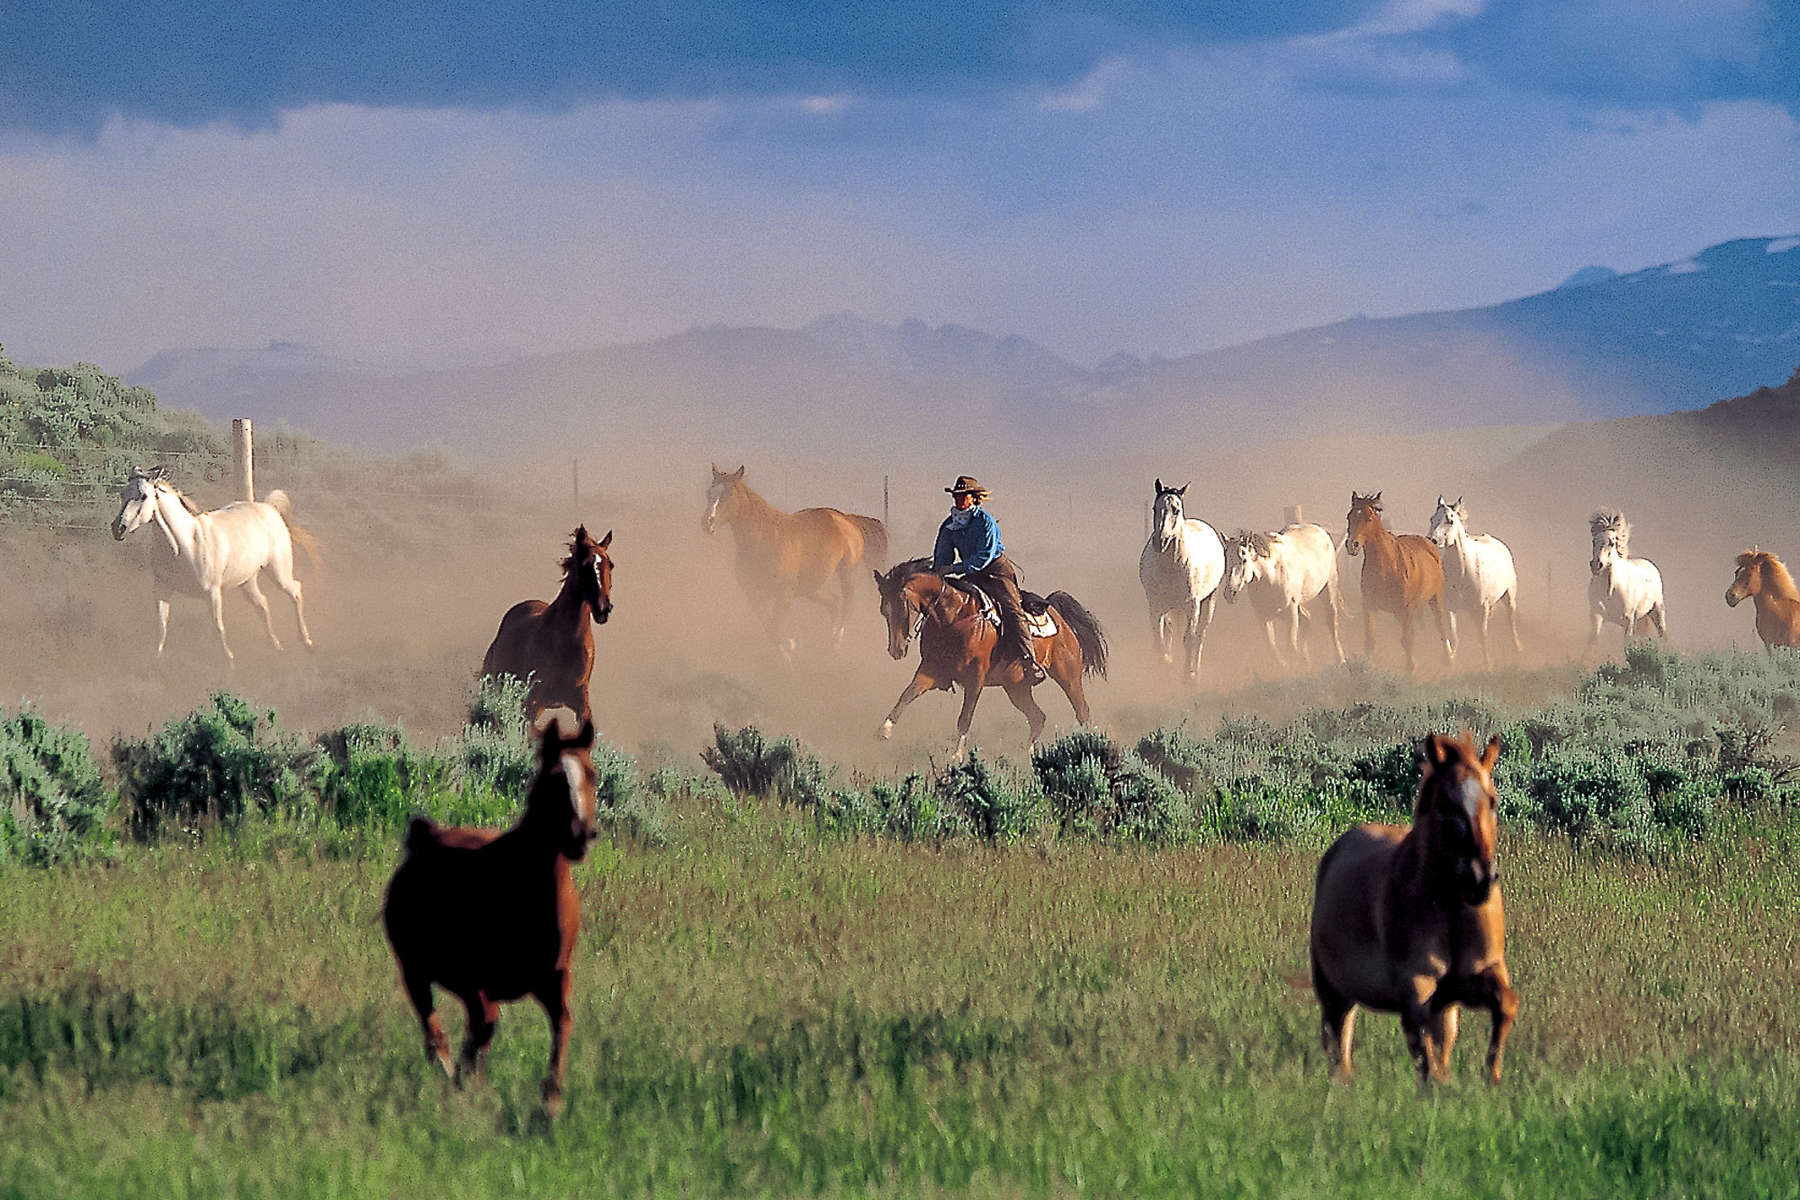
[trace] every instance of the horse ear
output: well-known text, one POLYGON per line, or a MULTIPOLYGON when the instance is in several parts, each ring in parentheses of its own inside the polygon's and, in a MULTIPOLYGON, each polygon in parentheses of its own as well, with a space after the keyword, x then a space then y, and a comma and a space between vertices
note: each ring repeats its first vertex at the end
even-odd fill
POLYGON ((1420 757, 1428 775, 1433 768, 1442 766, 1448 760, 1448 739, 1442 735, 1434 732, 1424 738, 1420 746, 1420 757))
POLYGON ((1483 753, 1481 761, 1484 769, 1491 773, 1497 762, 1500 753, 1501 745, 1500 738, 1496 735, 1491 737, 1483 753))
POLYGON ((1165 489, 1160 477, 1156 477, 1154 485, 1156 493, 1159 495, 1163 494, 1165 489))
POLYGON ((733 474, 733 478, 741 480, 744 476, 746 471, 746 466, 742 464, 733 474))
POLYGON ((613 536, 613 531, 609 529, 608 531, 598 544, 601 549, 605 549, 609 547, 613 536))
POLYGON ((1191 480, 1175 491, 1178 496, 1185 497, 1186 493, 1191 486, 1191 480))
POLYGON ((1375 503, 1379 503, 1382 497, 1382 491, 1378 491, 1369 499, 1375 503))
POLYGON ((876 585, 878 589, 882 587, 884 581, 882 574, 879 570, 872 570, 872 574, 876 585))

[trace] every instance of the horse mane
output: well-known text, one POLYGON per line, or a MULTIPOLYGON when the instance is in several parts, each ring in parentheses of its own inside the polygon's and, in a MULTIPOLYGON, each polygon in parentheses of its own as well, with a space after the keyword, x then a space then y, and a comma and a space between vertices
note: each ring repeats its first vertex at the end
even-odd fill
POLYGON ((195 502, 179 489, 161 477, 152 476, 154 486, 167 491, 176 497, 186 510, 192 515, 197 517, 203 515, 203 511, 195 502))
POLYGON ((928 557, 919 557, 896 563, 884 576, 884 588, 901 587, 918 575, 932 573, 932 560, 928 557))
POLYGON ((1379 492, 1365 496, 1357 494, 1353 490, 1351 504, 1352 508, 1362 507, 1370 509, 1376 513, 1383 511, 1379 492))
POLYGON ((1245 529, 1241 529, 1232 535, 1232 540, 1250 545, 1259 557, 1265 557, 1270 554, 1272 546, 1272 536, 1280 536, 1245 529))
POLYGON ((561 562, 561 569, 565 578, 577 571, 587 562, 591 560, 597 546, 586 529, 584 523, 577 526, 571 539, 569 553, 561 562))
POLYGON ((1596 532, 1605 528, 1623 528, 1627 527, 1622 511, 1615 509, 1601 509, 1595 511, 1589 518, 1590 531, 1596 532))
POLYGON ((1753 548, 1741 552, 1736 558, 1736 564, 1740 569, 1755 563, 1764 570, 1765 587, 1777 596, 1786 599, 1800 600, 1800 589, 1785 564, 1772 553, 1753 548))

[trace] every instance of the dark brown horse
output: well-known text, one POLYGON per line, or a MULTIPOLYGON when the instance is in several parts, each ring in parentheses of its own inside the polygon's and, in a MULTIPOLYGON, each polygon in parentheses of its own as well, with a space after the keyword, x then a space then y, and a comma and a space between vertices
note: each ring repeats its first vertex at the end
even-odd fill
POLYGON ((1499 1082, 1504 1046, 1519 1007, 1504 960, 1504 913, 1495 865, 1496 799, 1491 774, 1500 750, 1497 737, 1479 755, 1468 739, 1432 734, 1423 742, 1421 779, 1411 828, 1366 823, 1344 834, 1327 850, 1318 868, 1310 938, 1313 987, 1320 1003, 1325 1052, 1345 1078, 1349 1078, 1355 1006, 1398 1013, 1421 1079, 1447 1080, 1459 1004, 1489 1010, 1493 1024, 1486 1066, 1490 1083, 1499 1082))
POLYGON ((551 1117, 560 1111, 566 1041, 569 1031, 570 962, 579 926, 579 902, 568 864, 583 859, 594 834, 593 726, 586 722, 573 739, 563 738, 559 722, 552 720, 541 738, 539 771, 527 794, 522 819, 508 831, 439 827, 423 817, 414 818, 407 831, 405 856, 389 884, 381 916, 407 993, 422 1023, 427 1060, 439 1064, 459 1085, 466 1074, 479 1074, 496 1027, 498 1004, 530 996, 540 1002, 549 1020, 552 1039, 549 1071, 541 1094, 551 1117), (434 1010, 433 985, 441 986, 463 1002, 469 1023, 455 1073, 451 1073, 447 1037, 434 1010))
POLYGON ((1396 535, 1386 530, 1381 521, 1381 492, 1364 497, 1353 492, 1347 520, 1346 551, 1352 556, 1364 554, 1360 578, 1367 654, 1372 658, 1375 644, 1374 615, 1377 611, 1392 612, 1399 620, 1408 674, 1414 673, 1413 612, 1422 605, 1431 606, 1448 662, 1453 654, 1443 603, 1444 577, 1439 550, 1427 536, 1412 534, 1396 535))
MULTIPOLYGON (((957 756, 963 754, 973 715, 983 688, 1002 686, 1012 702, 1028 718, 1031 741, 1036 744, 1047 717, 1035 700, 1018 658, 1001 650, 998 629, 984 617, 978 599, 932 570, 928 558, 900 563, 886 574, 874 573, 889 634, 889 652, 897 660, 905 658, 916 628, 920 643, 921 663, 881 727, 880 736, 886 740, 904 709, 926 691, 962 686, 964 692, 958 723, 957 756)), ((1027 593, 1027 611, 1040 607, 1054 618, 1055 631, 1047 636, 1032 634, 1037 660, 1068 697, 1078 723, 1088 724, 1090 715, 1081 680, 1086 673, 1106 675, 1108 646, 1096 618, 1068 593, 1058 591, 1041 601, 1027 593)))
POLYGON ((1778 646, 1800 647, 1800 590, 1786 567, 1775 555, 1752 548, 1736 556, 1736 571, 1733 583, 1724 595, 1727 606, 1734 607, 1747 597, 1754 600, 1756 630, 1770 653, 1778 646))
POLYGON ((605 624, 613 608, 610 593, 613 565, 608 553, 612 531, 595 543, 582 524, 573 532, 569 555, 562 562, 563 584, 557 596, 548 604, 538 600, 522 601, 507 611, 483 660, 483 678, 511 675, 530 682, 525 705, 528 719, 534 721, 547 709, 560 706, 569 708, 579 723, 590 720, 589 683, 595 659, 593 635, 590 623, 605 624))
POLYGON ((722 473, 714 463, 702 528, 710 535, 722 524, 731 526, 735 541, 737 575, 783 656, 790 658, 797 646, 786 625, 794 599, 806 597, 831 612, 834 646, 842 643, 859 565, 885 564, 888 544, 886 528, 879 519, 817 506, 788 513, 774 507, 744 483, 745 467, 722 473))

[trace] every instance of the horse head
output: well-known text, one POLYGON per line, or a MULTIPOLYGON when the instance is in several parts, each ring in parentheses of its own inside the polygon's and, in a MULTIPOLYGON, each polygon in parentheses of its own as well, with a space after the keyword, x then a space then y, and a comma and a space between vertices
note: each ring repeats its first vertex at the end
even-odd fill
POLYGON ((1261 576, 1263 569, 1262 565, 1270 550, 1268 536, 1240 529, 1225 541, 1226 570, 1222 582, 1222 589, 1227 603, 1234 603, 1241 591, 1261 576))
POLYGON ((1497 798, 1491 775, 1499 755, 1500 741, 1494 736, 1479 754, 1466 734, 1458 738, 1434 733, 1427 736, 1420 748, 1422 770, 1414 816, 1415 826, 1424 829, 1428 856, 1440 869, 1440 879, 1449 884, 1465 904, 1485 904, 1500 876, 1494 864, 1497 837, 1497 798))
POLYGON ((1440 493, 1427 534, 1431 541, 1441 549, 1466 536, 1466 509, 1460 496, 1455 502, 1450 502, 1440 493))
POLYGON ((573 533, 569 553, 563 564, 564 576, 573 580, 582 600, 589 605, 595 624, 606 624, 613 607, 610 595, 613 565, 608 552, 613 535, 611 529, 596 543, 583 525, 579 525, 573 533))
POLYGON ((1762 573, 1764 560, 1773 557, 1755 547, 1739 554, 1735 561, 1736 569, 1733 582, 1724 595, 1727 607, 1735 607, 1745 599, 1755 595, 1761 591, 1763 586, 1762 573))
POLYGON ((742 485, 746 469, 742 464, 735 472, 721 472, 715 463, 711 465, 712 477, 707 493, 707 505, 703 519, 703 530, 709 534, 714 533, 721 518, 721 508, 725 509, 722 516, 727 523, 732 519, 735 499, 742 485))
POLYGON ((1380 491, 1365 497, 1352 491, 1351 505, 1347 514, 1346 537, 1344 548, 1352 557, 1360 553, 1365 537, 1383 530, 1379 515, 1382 510, 1380 491))
POLYGON ((166 467, 156 466, 147 470, 134 468, 121 490, 121 509, 111 523, 111 530, 115 540, 122 540, 131 532, 153 518, 157 506, 156 494, 166 474, 166 467))
POLYGON ((595 827, 596 814, 595 773, 590 756, 596 733, 591 721, 586 721, 573 737, 564 737, 560 720, 552 717, 541 735, 539 771, 526 798, 526 811, 522 824, 541 831, 543 836, 557 845, 559 854, 573 861, 582 861, 597 833, 595 827))
POLYGON ((1628 547, 1631 528, 1621 512, 1614 510, 1600 510, 1590 517, 1590 530, 1592 541, 1591 573, 1598 576, 1605 568, 1608 555, 1622 560, 1628 557, 1628 547))
POLYGON ((922 598, 913 582, 923 577, 937 578, 929 571, 929 561, 921 558, 900 562, 884 574, 878 570, 873 573, 879 596, 882 614, 888 628, 890 656, 896 660, 904 659, 909 651, 912 638, 923 619, 922 598))
POLYGON ((1155 481, 1155 498, 1153 506, 1153 524, 1159 549, 1167 550, 1174 543, 1184 518, 1183 501, 1191 482, 1178 488, 1165 486, 1158 477, 1155 481))

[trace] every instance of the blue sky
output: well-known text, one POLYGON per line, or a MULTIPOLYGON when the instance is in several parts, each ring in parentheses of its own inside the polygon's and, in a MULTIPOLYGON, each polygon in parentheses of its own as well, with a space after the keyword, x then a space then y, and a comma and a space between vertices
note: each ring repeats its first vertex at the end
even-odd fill
POLYGON ((299 340, 367 360, 424 365, 637 340, 709 323, 794 325, 838 308, 1017 332, 1090 363, 1114 350, 1178 354, 1347 316, 1486 303, 1544 288, 1588 262, 1635 269, 1732 237, 1800 232, 1800 5, 1746 0, 1683 3, 1423 0, 1358 3, 721 4, 682 0, 614 9, 587 4, 6 3, 0 3, 0 342, 27 361, 93 360, 126 370, 165 346, 299 340))

